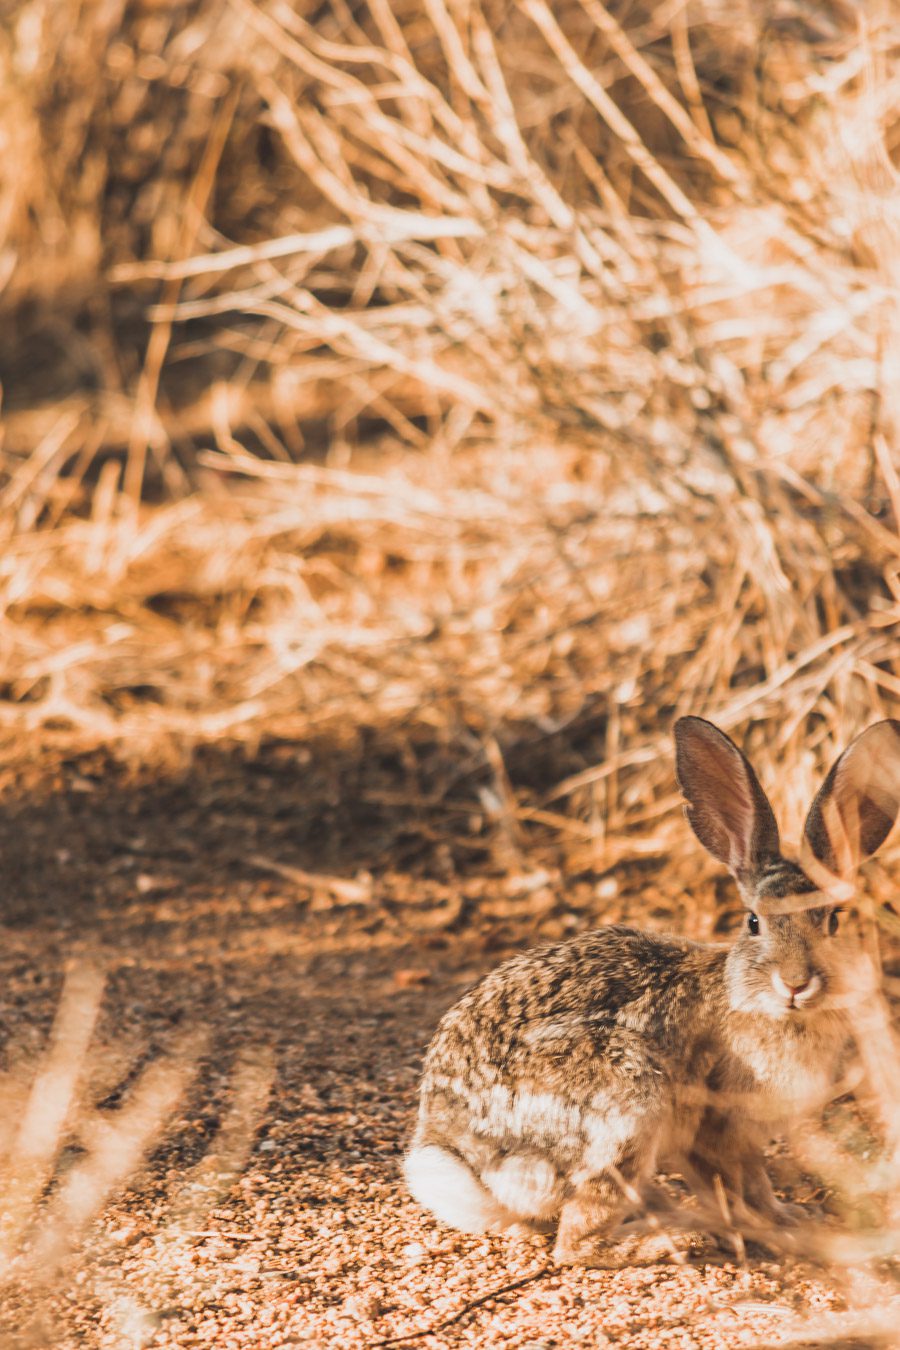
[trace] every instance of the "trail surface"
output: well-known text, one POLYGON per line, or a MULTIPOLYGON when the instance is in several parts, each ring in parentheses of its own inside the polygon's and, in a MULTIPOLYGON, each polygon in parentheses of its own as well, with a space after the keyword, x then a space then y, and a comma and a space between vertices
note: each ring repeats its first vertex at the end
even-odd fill
POLYGON ((614 895, 610 880, 581 879, 564 890, 534 867, 501 866, 486 854, 461 872, 438 828, 423 823, 390 780, 274 743, 256 752, 205 750, 183 765, 129 771, 102 754, 69 754, 58 748, 14 760, 1 781, 0 852, 3 862, 0 1004, 7 1062, 17 1075, 36 1068, 47 1045, 66 965, 83 960, 104 967, 106 982, 99 1022, 83 1073, 81 1113, 65 1128, 55 1184, 93 1143, 85 1121, 116 1123, 149 1067, 175 1059, 186 1071, 183 1097, 128 1189, 111 1196, 86 1242, 39 1301, 22 1281, 8 1286, 2 1305, 3 1343, 87 1347, 374 1347, 393 1337, 402 1345, 548 1350, 568 1346, 651 1348, 886 1344, 837 1325, 842 1299, 825 1275, 808 1265, 752 1250, 743 1264, 702 1243, 679 1265, 664 1254, 617 1271, 548 1271, 545 1239, 469 1238, 442 1230, 407 1198, 398 1167, 412 1117, 420 1055, 440 1014, 466 986, 515 947, 580 929, 608 915, 666 924, 666 888, 614 895), (811 1341, 800 1329, 811 1314, 831 1313, 835 1336, 811 1341))

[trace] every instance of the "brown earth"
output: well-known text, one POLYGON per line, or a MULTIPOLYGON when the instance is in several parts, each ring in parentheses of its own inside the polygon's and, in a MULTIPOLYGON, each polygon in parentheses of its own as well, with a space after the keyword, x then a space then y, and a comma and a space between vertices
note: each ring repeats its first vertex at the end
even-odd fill
POLYGON ((538 1350, 567 1346, 690 1347, 893 1344, 889 1318, 873 1331, 858 1310, 867 1300, 862 1276, 841 1282, 809 1262, 750 1247, 744 1260, 697 1239, 678 1261, 658 1250, 619 1270, 552 1271, 545 1239, 469 1238, 443 1230, 407 1198, 399 1171, 404 1139, 412 1121, 420 1055, 440 1014, 472 980, 516 947, 622 917, 710 937, 722 921, 710 897, 684 909, 683 896, 655 862, 620 876, 560 876, 511 839, 479 844, 472 820, 460 831, 451 804, 427 812, 410 792, 408 765, 345 757, 338 746, 272 743, 255 750, 210 748, 150 769, 55 744, 7 748, 0 820, 3 931, 0 1000, 10 1084, 36 1070, 57 1008, 63 968, 75 958, 103 964, 107 981, 93 1049, 85 1066, 80 1112, 65 1131, 52 1189, 129 1102, 146 1068, 172 1057, 187 1064, 183 1098, 127 1190, 110 1198, 83 1248, 68 1260, 39 1299, 25 1274, 7 1286, 2 1305, 3 1344, 60 1346, 373 1347, 390 1342, 428 1347, 493 1346, 538 1350))

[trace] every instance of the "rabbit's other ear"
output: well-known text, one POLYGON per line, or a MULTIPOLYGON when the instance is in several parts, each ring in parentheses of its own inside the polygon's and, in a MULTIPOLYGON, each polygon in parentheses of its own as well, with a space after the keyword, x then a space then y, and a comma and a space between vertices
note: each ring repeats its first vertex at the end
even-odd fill
POLYGON ((889 834, 900 810, 900 721, 891 719, 878 722, 861 733, 835 762, 812 804, 804 828, 805 837, 816 859, 833 874, 844 875, 877 851, 889 834))
POLYGON ((679 719, 675 725, 677 780, 686 799, 686 815, 699 840, 713 856, 726 865, 735 876, 746 877, 761 869, 767 861, 779 856, 779 833, 772 809, 750 763, 729 737, 705 719, 691 716, 679 719))

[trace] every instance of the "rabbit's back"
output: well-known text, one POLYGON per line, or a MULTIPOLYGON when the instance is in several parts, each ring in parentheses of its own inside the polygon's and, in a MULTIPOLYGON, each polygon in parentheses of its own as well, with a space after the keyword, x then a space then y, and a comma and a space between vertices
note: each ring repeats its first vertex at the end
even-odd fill
POLYGON ((462 1090, 467 1097, 498 1085, 541 1084, 561 1090, 566 1098, 587 1100, 594 1093, 601 1065, 627 1069, 639 1046, 642 1059, 649 1053, 661 1066, 674 1055, 682 1062, 688 1039, 695 1042, 700 1024, 715 1023, 713 1002, 720 987, 714 975, 726 960, 726 951, 611 925, 561 943, 520 954, 499 967, 468 992, 445 1014, 427 1052, 423 1076, 423 1092, 462 1090))

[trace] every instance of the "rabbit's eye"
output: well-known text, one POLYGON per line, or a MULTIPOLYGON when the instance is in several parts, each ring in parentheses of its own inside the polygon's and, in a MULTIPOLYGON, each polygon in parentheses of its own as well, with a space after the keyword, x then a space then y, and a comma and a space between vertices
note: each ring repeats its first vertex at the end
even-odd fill
POLYGON ((832 909, 828 914, 826 921, 826 931, 828 935, 832 936, 837 932, 839 925, 839 915, 840 911, 837 909, 832 909))
POLYGON ((760 922, 758 916, 754 913, 751 912, 748 916, 747 925, 750 933, 755 936, 759 934, 760 930, 760 922))

